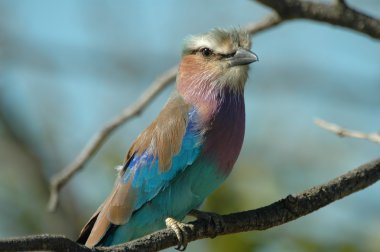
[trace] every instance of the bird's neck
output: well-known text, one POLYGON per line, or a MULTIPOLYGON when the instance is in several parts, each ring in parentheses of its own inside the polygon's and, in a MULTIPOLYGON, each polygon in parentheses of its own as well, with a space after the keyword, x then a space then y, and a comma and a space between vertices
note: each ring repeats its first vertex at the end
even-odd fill
POLYGON ((226 83, 222 83, 218 80, 218 76, 214 76, 211 74, 207 75, 208 79, 203 76, 198 76, 194 75, 188 76, 179 74, 177 78, 177 92, 182 96, 185 101, 196 108, 202 121, 206 124, 220 113, 224 113, 229 112, 238 114, 242 106, 244 107, 244 97, 243 90, 239 89, 239 91, 231 87, 235 86, 226 83))

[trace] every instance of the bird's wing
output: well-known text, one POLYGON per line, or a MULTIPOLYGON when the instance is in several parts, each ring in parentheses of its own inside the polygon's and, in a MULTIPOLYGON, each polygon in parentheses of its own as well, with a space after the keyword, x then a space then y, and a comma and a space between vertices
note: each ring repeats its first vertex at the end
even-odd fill
POLYGON ((155 121, 139 136, 132 146, 127 155, 125 164, 116 182, 114 190, 108 198, 93 216, 97 221, 90 220, 89 224, 94 224, 87 240, 86 245, 93 246, 100 242, 100 241, 107 231, 111 224, 120 225, 127 223, 133 212, 152 199, 162 190, 168 186, 172 180, 188 166, 192 164, 199 155, 202 145, 202 133, 198 130, 197 115, 196 111, 183 101, 182 97, 176 96, 171 98, 155 121))

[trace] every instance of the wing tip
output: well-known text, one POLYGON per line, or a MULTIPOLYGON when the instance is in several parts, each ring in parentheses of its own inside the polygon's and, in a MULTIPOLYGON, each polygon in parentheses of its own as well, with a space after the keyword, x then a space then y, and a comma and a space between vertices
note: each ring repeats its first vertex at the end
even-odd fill
POLYGON ((80 233, 78 238, 77 238, 76 242, 80 244, 85 245, 87 241, 89 236, 90 236, 92 229, 96 221, 99 214, 99 212, 95 214, 92 217, 85 225, 82 229, 80 233))

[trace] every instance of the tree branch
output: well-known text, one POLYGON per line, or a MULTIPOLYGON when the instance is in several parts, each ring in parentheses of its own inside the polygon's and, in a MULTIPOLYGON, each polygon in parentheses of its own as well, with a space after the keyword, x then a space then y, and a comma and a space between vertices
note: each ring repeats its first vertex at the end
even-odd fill
MULTIPOLYGON (((164 88, 175 80, 177 70, 177 66, 171 68, 158 77, 144 93, 140 97, 134 104, 129 107, 125 108, 123 112, 107 124, 98 132, 94 135, 88 143, 71 164, 70 164, 52 178, 50 185, 50 197, 48 205, 48 210, 52 212, 56 209, 58 203, 59 193, 60 189, 70 180, 73 175, 83 168, 83 167, 102 145, 105 141, 117 128, 142 112, 164 88)), ((273 14, 259 22, 247 25, 247 30, 251 36, 252 35, 270 28, 278 24, 282 21, 277 14, 273 14)))
MULTIPOLYGON (((230 214, 221 216, 223 221, 222 226, 218 234, 215 226, 204 220, 198 220, 190 223, 195 226, 192 230, 188 229, 190 241, 222 235, 255 230, 265 230, 291 221, 311 213, 333 202, 365 188, 380 180, 380 157, 379 159, 366 163, 357 168, 322 185, 313 187, 300 193, 294 195, 290 195, 270 205, 254 210, 230 214)), ((97 247, 91 250, 68 239, 62 236, 50 235, 40 235, 24 237, 12 239, 0 240, 0 251, 41 250, 65 250, 86 252, 93 251, 156 251, 177 245, 178 241, 173 230, 165 229, 127 243, 110 247, 97 247)))
POLYGON ((321 119, 315 119, 314 122, 316 125, 324 129, 332 132, 336 134, 341 137, 349 137, 354 138, 363 139, 374 142, 375 143, 380 144, 380 133, 371 133, 369 134, 358 131, 350 130, 337 125, 323 120, 321 119))
POLYGON ((91 249, 77 243, 63 236, 59 235, 53 235, 44 234, 40 235, 34 235, 22 237, 5 239, 0 240, 0 251, 44 251, 48 250, 53 251, 76 251, 91 252, 91 249))
POLYGON ((380 20, 350 8, 343 0, 337 0, 335 4, 327 4, 316 2, 297 0, 256 0, 259 2, 275 10, 281 18, 285 20, 294 19, 308 19, 323 22, 347 28, 363 33, 377 39, 380 39, 380 20))

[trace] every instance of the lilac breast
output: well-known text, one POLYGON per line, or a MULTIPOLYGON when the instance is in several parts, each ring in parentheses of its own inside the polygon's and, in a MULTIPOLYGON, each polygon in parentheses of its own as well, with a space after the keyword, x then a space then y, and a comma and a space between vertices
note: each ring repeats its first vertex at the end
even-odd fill
POLYGON ((217 163, 217 166, 224 175, 228 175, 232 169, 238 157, 243 143, 245 128, 245 107, 243 94, 238 94, 228 89, 221 93, 217 100, 217 106, 210 118, 208 131, 205 136, 205 140, 203 152, 206 158, 210 159, 217 163))

